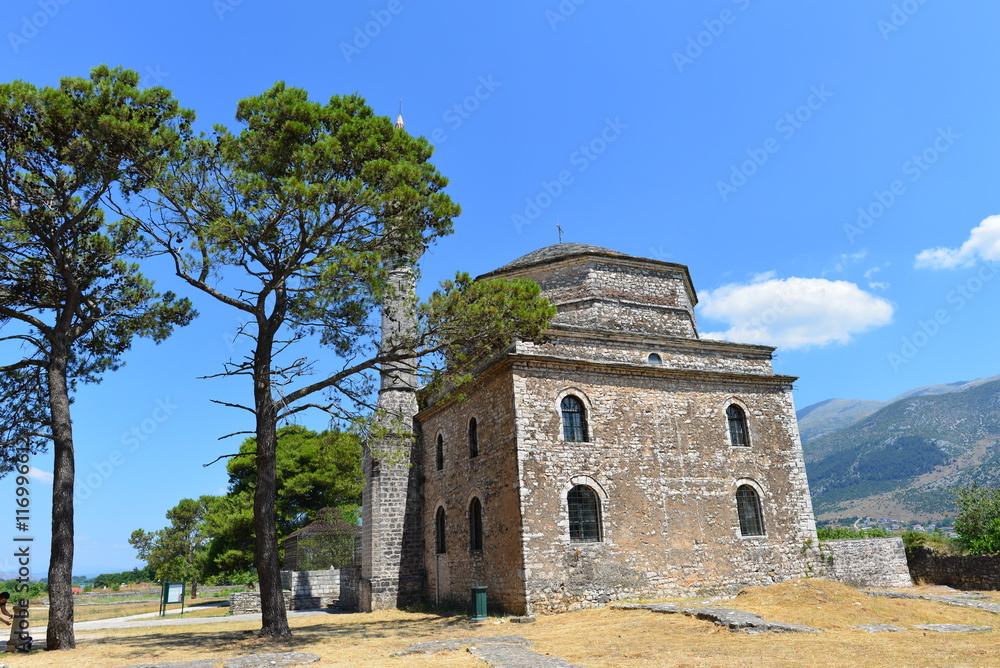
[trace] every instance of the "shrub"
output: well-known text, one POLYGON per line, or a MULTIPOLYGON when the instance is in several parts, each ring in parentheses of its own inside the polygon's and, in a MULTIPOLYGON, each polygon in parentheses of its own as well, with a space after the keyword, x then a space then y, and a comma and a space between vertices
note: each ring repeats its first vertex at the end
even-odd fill
POLYGON ((909 556, 912 552, 918 548, 926 548, 938 554, 954 554, 960 551, 954 541, 949 538, 940 530, 928 533, 915 531, 907 531, 902 534, 903 546, 909 556))
POLYGON ((969 554, 1000 554, 1000 488, 994 489, 973 485, 955 490, 956 502, 960 510, 959 514, 954 523, 955 530, 959 537, 959 542, 969 554))
POLYGON ((890 537, 892 534, 881 528, 857 529, 845 527, 819 527, 816 532, 819 540, 851 539, 885 537, 890 537))

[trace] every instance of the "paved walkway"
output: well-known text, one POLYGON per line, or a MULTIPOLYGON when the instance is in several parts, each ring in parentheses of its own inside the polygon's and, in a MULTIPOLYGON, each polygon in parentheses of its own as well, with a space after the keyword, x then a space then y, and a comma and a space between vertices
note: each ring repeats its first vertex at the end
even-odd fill
MULTIPOLYGON (((161 617, 159 612, 146 613, 115 618, 74 623, 74 632, 95 631, 109 629, 122 629, 167 626, 197 625, 247 621, 261 621, 261 613, 204 617, 181 617, 181 608, 167 610, 167 615, 174 618, 161 617)), ((320 609, 287 611, 288 618, 336 614, 343 614, 339 610, 324 608, 320 609)), ((43 646, 46 633, 46 626, 29 626, 29 633, 35 640, 35 647, 43 646)), ((227 602, 185 607, 184 613, 213 607, 227 607, 227 602)), ((0 650, 6 650, 6 642, 0 639, 0 650)))

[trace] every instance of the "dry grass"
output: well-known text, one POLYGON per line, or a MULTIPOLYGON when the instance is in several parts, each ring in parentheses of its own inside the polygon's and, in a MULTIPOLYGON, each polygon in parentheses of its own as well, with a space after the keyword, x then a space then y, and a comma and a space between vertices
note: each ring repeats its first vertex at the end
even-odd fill
POLYGON ((242 633, 260 627, 256 621, 101 632, 102 636, 79 634, 76 652, 33 653, 11 663, 18 668, 93 665, 112 668, 148 662, 220 658, 257 652, 300 651, 318 653, 323 659, 317 666, 346 667, 480 667, 484 665, 465 652, 397 658, 388 655, 414 642, 477 635, 518 634, 533 639, 536 651, 591 668, 669 666, 769 667, 800 666, 841 666, 862 667, 954 665, 1000 666, 996 633, 939 634, 910 628, 902 633, 871 634, 851 628, 862 623, 888 623, 906 627, 929 623, 962 623, 1000 627, 1000 616, 973 609, 955 607, 932 601, 872 598, 846 586, 819 580, 801 580, 765 588, 749 588, 734 600, 718 604, 755 612, 772 621, 807 624, 825 630, 822 634, 748 634, 731 632, 685 616, 604 609, 541 617, 534 625, 514 625, 493 620, 474 626, 464 618, 392 611, 388 612, 291 618, 294 637, 280 642, 265 642, 242 633))
MULTIPOLYGON (((160 611, 160 604, 157 600, 149 602, 94 605, 74 605, 74 621, 80 622, 115 618, 160 611)), ((227 614, 229 608, 221 607, 202 608, 201 606, 210 601, 220 601, 225 599, 199 599, 197 605, 187 604, 185 608, 184 617, 201 616, 219 616, 227 614)), ((32 605, 29 609, 29 615, 32 626, 43 626, 47 623, 49 607, 43 605, 32 605)), ((180 605, 170 605, 169 610, 178 609, 180 605)))

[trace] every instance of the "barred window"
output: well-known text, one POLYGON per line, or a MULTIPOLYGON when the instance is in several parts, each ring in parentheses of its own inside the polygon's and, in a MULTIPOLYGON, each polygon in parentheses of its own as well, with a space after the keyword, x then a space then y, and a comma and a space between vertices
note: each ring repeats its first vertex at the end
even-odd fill
POLYGON ((474 458, 478 456, 479 450, 477 420, 473 418, 469 421, 468 432, 469 458, 474 458))
POLYGON ((570 538, 571 542, 601 542, 600 502, 598 496, 594 490, 584 485, 577 485, 570 490, 567 496, 570 538))
POLYGON ((470 504, 469 511, 470 550, 483 550, 483 534, 482 511, 482 505, 478 498, 473 498, 470 504))
POLYGON ((572 395, 569 395, 561 400, 561 409, 563 424, 563 432, 564 440, 568 442, 588 442, 586 412, 583 404, 580 399, 572 395))
POLYGON ((736 446, 749 446, 749 435, 745 413, 737 404, 730 404, 726 410, 731 445, 736 446))
POLYGON ((765 536, 760 498, 755 489, 749 485, 742 485, 737 489, 736 497, 741 536, 765 536))
POLYGON ((437 511, 435 522, 436 533, 435 540, 436 553, 441 554, 446 553, 446 541, 445 537, 446 527, 446 515, 444 507, 439 507, 437 511))
POLYGON ((444 469, 444 455, 443 436, 439 434, 437 438, 436 445, 436 469, 440 471, 444 469))

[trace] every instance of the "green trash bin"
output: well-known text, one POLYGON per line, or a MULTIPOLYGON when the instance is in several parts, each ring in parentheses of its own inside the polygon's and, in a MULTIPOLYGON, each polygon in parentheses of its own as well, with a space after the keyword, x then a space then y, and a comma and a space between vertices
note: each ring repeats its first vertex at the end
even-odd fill
POLYGON ((487 587, 483 586, 471 587, 472 611, 471 621, 475 622, 488 620, 487 609, 487 587))

